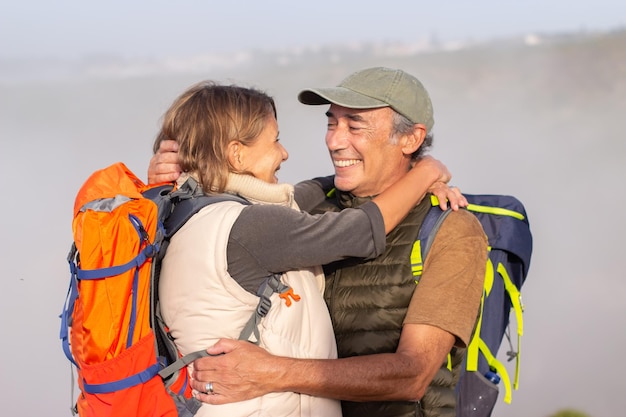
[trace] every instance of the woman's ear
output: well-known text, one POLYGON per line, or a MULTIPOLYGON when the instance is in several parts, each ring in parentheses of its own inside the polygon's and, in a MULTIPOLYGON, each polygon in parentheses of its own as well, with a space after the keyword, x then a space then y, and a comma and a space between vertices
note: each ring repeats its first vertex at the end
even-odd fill
POLYGON ((228 144, 227 153, 228 160, 231 166, 238 171, 243 171, 242 155, 243 151, 243 147, 240 141, 233 140, 228 144))
POLYGON ((412 132, 403 136, 402 139, 402 150, 405 155, 412 155, 422 144, 426 136, 426 129, 425 125, 421 124, 415 124, 412 132))

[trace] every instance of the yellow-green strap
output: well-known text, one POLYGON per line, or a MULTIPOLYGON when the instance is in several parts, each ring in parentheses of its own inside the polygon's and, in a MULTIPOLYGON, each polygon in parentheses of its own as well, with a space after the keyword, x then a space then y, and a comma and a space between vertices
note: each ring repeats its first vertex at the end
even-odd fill
MULTIPOLYGON (((489 296, 493 286, 494 278, 494 267, 492 261, 488 256, 487 260, 483 287, 487 297, 489 296)), ((489 246, 487 251, 491 251, 491 247, 489 246)))
POLYGON ((478 364, 479 344, 482 340, 480 337, 482 322, 484 304, 485 296, 484 290, 481 297, 480 306, 480 315, 479 313, 477 324, 469 344, 468 345, 466 355, 466 370, 472 372, 478 370, 478 364))
POLYGON ((514 310, 517 323, 517 343, 516 366, 516 370, 514 384, 515 389, 517 389, 519 384, 520 356, 520 351, 521 337, 523 334, 523 311, 524 309, 520 292, 510 278, 506 269, 502 263, 499 262, 497 270, 503 279, 505 288, 510 297, 513 309, 514 310))
MULTIPOLYGON (((524 220, 525 216, 521 213, 516 211, 498 207, 478 205, 479 204, 467 204, 466 209, 470 211, 483 213, 500 215, 513 217, 520 220, 524 220)), ((437 197, 433 195, 430 196, 432 206, 439 206, 439 201, 437 197)))
MULTIPOLYGON (((483 289, 483 293, 481 297, 480 306, 480 312, 477 324, 467 349, 467 354, 466 369, 469 371, 476 371, 478 368, 478 358, 479 350, 478 341, 480 340, 480 336, 485 298, 488 297, 492 288, 494 279, 494 269, 491 260, 487 258, 483 289)), ((487 250, 491 250, 490 246, 487 250)))
MULTIPOLYGON (((420 240, 416 240, 413 245, 410 257, 411 266, 411 270, 414 277, 416 277, 415 282, 417 284, 419 283, 419 279, 423 271, 423 262, 422 255, 421 244, 420 240)), ((430 197, 432 206, 436 206, 439 204, 437 196, 431 195, 430 197)))
POLYGON ((507 216, 513 217, 520 220, 524 220, 525 216, 518 212, 511 210, 499 207, 485 206, 474 204, 469 204, 466 208, 470 211, 507 216))
MULTIPOLYGON (((467 371, 477 371, 479 351, 483 353, 490 366, 500 373, 506 389, 505 402, 510 403, 511 399, 511 386, 509 377, 505 367, 493 356, 485 343, 480 337, 480 331, 482 324, 482 319, 484 304, 484 299, 490 295, 495 277, 494 266, 489 258, 486 267, 484 289, 481 299, 480 313, 476 329, 468 346, 467 353, 467 363, 466 367, 467 371)), ((497 267, 497 271, 503 279, 505 289, 509 295, 515 313, 517 324, 517 348, 515 378, 513 386, 516 390, 519 384, 520 354, 521 337, 523 334, 523 305, 520 292, 510 278, 503 264, 499 263, 497 267)), ((498 207, 485 206, 474 204, 469 204, 466 208, 470 211, 512 217, 521 220, 525 219, 524 215, 516 211, 498 207)), ((435 196, 431 194, 431 204, 435 206, 439 205, 439 199, 435 196)))
MULTIPOLYGON (((414 277, 420 277, 422 273, 423 267, 423 263, 421 251, 421 245, 420 240, 416 240, 413 245, 410 257, 411 269, 412 273, 414 277)), ((414 281, 418 284, 419 278, 414 281)))
POLYGON ((517 321, 518 333, 519 335, 523 335, 523 310, 524 310, 521 298, 521 294, 520 292, 510 278, 506 269, 502 263, 499 263, 497 269, 498 273, 502 276, 504 283, 505 288, 509 295, 514 309, 517 321))
POLYGON ((480 350, 484 356, 487 361, 490 368, 495 370, 499 375, 503 383, 505 390, 504 401, 510 405, 512 396, 511 389, 511 384, 509 376, 507 371, 503 364, 495 358, 495 357, 491 352, 485 342, 481 339, 479 342, 479 346, 480 350))

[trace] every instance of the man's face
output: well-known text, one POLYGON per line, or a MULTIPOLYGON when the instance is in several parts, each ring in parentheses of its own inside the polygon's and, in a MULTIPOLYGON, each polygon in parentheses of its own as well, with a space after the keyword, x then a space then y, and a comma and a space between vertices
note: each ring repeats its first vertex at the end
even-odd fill
POLYGON ((376 109, 351 109, 332 104, 327 112, 328 122, 326 142, 335 170, 335 186, 340 190, 350 192, 357 197, 375 196, 383 191, 406 173, 409 167, 409 159, 403 154, 401 145, 391 140, 393 111, 388 107, 376 109))

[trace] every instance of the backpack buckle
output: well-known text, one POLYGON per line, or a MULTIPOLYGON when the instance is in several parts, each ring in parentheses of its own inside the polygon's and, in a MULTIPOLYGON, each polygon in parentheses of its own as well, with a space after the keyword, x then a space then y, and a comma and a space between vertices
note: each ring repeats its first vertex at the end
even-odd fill
POLYGON ((287 307, 290 307, 292 303, 291 299, 292 299, 296 302, 300 300, 301 298, 299 295, 294 293, 293 288, 289 287, 287 290, 279 294, 279 297, 284 300, 287 307))

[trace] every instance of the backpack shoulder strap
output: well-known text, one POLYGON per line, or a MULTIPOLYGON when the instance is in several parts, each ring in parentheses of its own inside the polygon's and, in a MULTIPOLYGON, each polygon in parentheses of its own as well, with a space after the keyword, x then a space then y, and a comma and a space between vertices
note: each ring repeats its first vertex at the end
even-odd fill
MULTIPOLYGON (((266 316, 272 304, 270 298, 273 293, 278 293, 280 297, 286 300, 288 306, 291 302, 287 297, 292 297, 296 302, 301 298, 293 292, 292 288, 282 283, 280 274, 273 274, 265 279, 259 288, 257 294, 260 298, 257 307, 242 330, 239 336, 239 340, 248 340, 254 334, 255 340, 250 342, 259 345, 260 337, 258 326, 262 318, 266 316)), ((209 355, 205 348, 188 354, 179 358, 175 361, 160 371, 159 374, 165 381, 182 368, 188 365, 195 360, 209 355)), ((174 343, 171 339, 167 338, 168 344, 175 349, 174 343)), ((167 332, 163 325, 159 328, 163 332, 167 332)))
MULTIPOLYGON (((270 298, 273 293, 279 293, 283 299, 282 294, 289 292, 293 296, 294 296, 292 288, 281 282, 281 274, 272 274, 265 279, 257 291, 257 296, 259 296, 259 302, 254 312, 242 330, 239 337, 240 340, 247 340, 254 334, 255 339, 253 343, 259 344, 260 340, 260 336, 258 326, 262 318, 267 315, 271 306, 271 302, 270 298)), ((290 305, 290 300, 286 299, 287 305, 290 305)))
MULTIPOLYGON (((170 188, 157 189, 149 198, 156 199, 160 210, 163 210, 162 220, 164 225, 166 241, 163 246, 162 258, 169 239, 195 214, 207 205, 227 201, 235 201, 245 205, 252 204, 243 198, 232 194, 205 195, 193 178, 189 178, 178 190, 174 191, 170 188)), ((239 338, 241 340, 248 340, 253 334, 256 339, 252 342, 258 344, 260 340, 258 325, 263 317, 268 313, 271 306, 270 296, 274 293, 278 293, 281 298, 285 299, 288 306, 290 302, 289 296, 298 302, 299 296, 293 293, 291 288, 281 282, 281 274, 272 274, 265 279, 258 289, 259 302, 255 310, 241 332, 239 338)), ((177 359, 160 371, 159 375, 166 381, 174 375, 181 369, 195 360, 209 355, 204 349, 186 355, 177 359)), ((175 357, 176 348, 173 341, 169 336, 159 312, 158 307, 155 313, 159 331, 163 334, 161 338, 165 345, 164 349, 168 349, 170 357, 175 357)))
POLYGON ((226 194, 206 195, 196 181, 191 177, 180 187, 175 190, 173 184, 169 184, 152 188, 143 193, 144 197, 148 198, 154 201, 158 208, 158 214, 161 225, 160 236, 162 242, 157 262, 153 262, 152 282, 152 321, 156 335, 157 351, 159 356, 165 356, 169 364, 159 371, 159 374, 164 381, 167 387, 176 380, 178 371, 196 359, 208 355, 206 350, 191 353, 179 358, 177 349, 161 316, 157 290, 160 271, 160 264, 165 254, 170 239, 186 222, 203 208, 211 204, 227 201, 235 201, 245 205, 252 204, 243 198, 232 194, 226 194))
MULTIPOLYGON (((282 295, 287 293, 297 301, 299 298, 290 287, 282 283, 280 274, 272 274, 262 283, 257 292, 260 299, 257 307, 240 333, 239 340, 248 340, 254 333, 255 339, 253 343, 258 344, 260 340, 260 336, 258 326, 262 318, 266 316, 271 306, 271 302, 270 298, 273 293, 278 293, 282 299, 287 297, 282 295)), ((180 358, 160 371, 159 375, 165 380, 182 368, 199 358, 209 356, 207 351, 205 349, 190 353, 180 358)), ((288 305, 291 301, 287 301, 288 305)))
POLYGON ((416 282, 419 282, 423 269, 423 264, 432 245, 435 236, 444 221, 452 210, 450 209, 443 211, 439 208, 436 196, 431 196, 431 207, 425 217, 419 230, 417 238, 413 245, 411 253, 411 269, 416 282))
POLYGON ((158 208, 159 212, 159 217, 165 229, 165 237, 169 240, 190 218, 207 205, 225 201, 235 201, 245 205, 251 205, 249 201, 237 195, 224 193, 207 195, 193 178, 190 177, 180 188, 176 189, 170 184, 153 188, 143 193, 144 197, 148 198, 154 201, 158 208))

